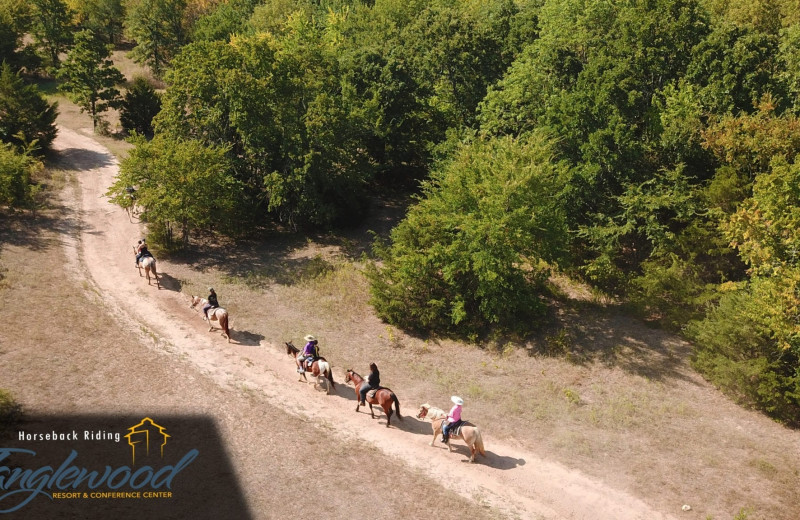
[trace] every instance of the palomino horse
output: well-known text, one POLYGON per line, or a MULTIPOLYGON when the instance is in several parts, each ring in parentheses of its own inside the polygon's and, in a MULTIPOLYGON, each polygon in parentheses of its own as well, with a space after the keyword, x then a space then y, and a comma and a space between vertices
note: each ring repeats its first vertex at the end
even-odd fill
MULTIPOLYGON (((450 441, 453 437, 463 440, 471 451, 470 462, 475 462, 475 457, 478 452, 485 457, 485 451, 481 433, 477 426, 472 425, 467 422, 463 422, 458 434, 450 433, 447 444, 449 451, 453 451, 450 441)), ((446 417, 447 413, 440 409, 432 407, 427 404, 422 404, 416 418, 428 418, 432 421, 433 439, 429 446, 433 446, 437 438, 442 432, 442 425, 446 417)))
MULTIPOLYGON (((372 389, 367 393, 366 401, 369 405, 372 418, 375 418, 372 405, 377 404, 381 406, 387 417, 387 422, 386 426, 390 427, 390 421, 393 411, 391 407, 393 402, 398 420, 402 420, 399 408, 399 402, 395 394, 389 388, 380 387, 372 398, 368 395, 373 393, 372 389)), ((353 382, 355 388, 357 403, 356 412, 359 412, 360 402, 360 395, 359 391, 362 384, 365 382, 363 378, 352 370, 348 368, 347 372, 345 382, 353 382)))
MULTIPOLYGON (((311 367, 304 370, 310 370, 312 375, 315 376, 316 380, 314 384, 315 389, 320 382, 320 379, 326 378, 329 382, 326 386, 326 395, 330 393, 330 389, 335 387, 330 364, 324 357, 317 357, 311 365, 311 367)), ((300 352, 298 348, 294 346, 292 342, 285 343, 287 348, 287 354, 293 358, 297 367, 300 368, 299 362, 297 358, 298 353, 300 352)), ((308 382, 305 372, 301 372, 302 378, 298 380, 308 382)))
MULTIPOLYGON (((228 342, 230 343, 231 339, 229 328, 229 318, 228 313, 224 308, 216 307, 208 310, 209 332, 213 330, 213 326, 212 321, 218 321, 219 325, 223 332, 223 336, 226 337, 228 342)), ((190 295, 191 302, 189 307, 195 309, 199 306, 201 309, 207 302, 207 300, 199 296, 190 295)))

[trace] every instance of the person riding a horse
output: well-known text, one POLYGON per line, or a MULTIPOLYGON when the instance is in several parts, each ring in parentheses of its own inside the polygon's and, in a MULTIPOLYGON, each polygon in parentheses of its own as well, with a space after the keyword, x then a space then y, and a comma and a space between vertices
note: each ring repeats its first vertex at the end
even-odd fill
POLYGON ((378 369, 375 363, 370 363, 370 372, 367 378, 366 382, 364 382, 360 388, 360 402, 363 407, 365 404, 366 396, 368 391, 374 389, 378 389, 380 385, 380 374, 378 369))
POLYGON ((142 257, 152 257, 152 255, 149 251, 146 243, 144 238, 139 240, 136 248, 136 253, 135 264, 137 268, 142 257))
POLYGON ((318 352, 317 347, 318 341, 313 335, 308 335, 303 338, 307 342, 302 352, 297 357, 299 367, 298 368, 299 373, 304 373, 306 368, 306 362, 309 361, 311 362, 318 357, 318 352))
POLYGON ((210 309, 219 307, 219 305, 216 293, 213 288, 209 287, 209 294, 207 298, 206 297, 207 303, 203 307, 204 319, 207 320, 208 318, 208 312, 210 309))
POLYGON ((445 421, 442 426, 442 436, 441 443, 448 443, 450 431, 460 423, 461 423, 461 417, 462 407, 464 402, 463 399, 457 396, 452 396, 451 399, 454 405, 449 412, 445 421))

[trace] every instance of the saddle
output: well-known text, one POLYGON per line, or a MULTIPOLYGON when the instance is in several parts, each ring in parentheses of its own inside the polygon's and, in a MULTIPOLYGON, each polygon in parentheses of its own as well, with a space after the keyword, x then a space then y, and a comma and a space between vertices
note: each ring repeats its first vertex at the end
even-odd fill
POLYGON ((374 389, 370 389, 367 393, 366 396, 371 399, 374 399, 377 392, 378 391, 382 389, 383 388, 379 386, 379 387, 374 389))
POLYGON ((451 425, 448 429, 448 435, 452 436, 456 436, 459 435, 460 431, 463 426, 467 424, 467 422, 463 420, 459 420, 451 425))

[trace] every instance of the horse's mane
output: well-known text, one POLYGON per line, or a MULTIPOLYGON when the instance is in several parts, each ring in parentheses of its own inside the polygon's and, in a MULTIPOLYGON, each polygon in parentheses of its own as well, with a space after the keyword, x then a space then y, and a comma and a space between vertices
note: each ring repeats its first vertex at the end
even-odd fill
POLYGON ((420 408, 427 408, 427 412, 425 418, 426 419, 432 422, 440 418, 443 418, 447 416, 447 412, 445 410, 435 407, 434 407, 429 404, 425 403, 420 406, 420 408))

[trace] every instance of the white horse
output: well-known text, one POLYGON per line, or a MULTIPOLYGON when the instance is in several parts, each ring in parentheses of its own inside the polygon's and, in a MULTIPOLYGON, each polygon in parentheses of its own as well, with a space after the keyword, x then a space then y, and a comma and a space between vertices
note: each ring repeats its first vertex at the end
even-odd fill
MULTIPOLYGON (((142 274, 141 269, 144 268, 146 277, 149 285, 151 284, 150 274, 152 273, 158 288, 160 290, 160 285, 156 268, 156 261, 153 256, 148 254, 149 255, 141 257, 137 263, 137 267, 139 270, 140 277, 142 274)), ((136 249, 134 246, 134 254, 136 254, 136 249)))
MULTIPOLYGON (((231 338, 229 328, 229 319, 228 312, 223 307, 217 307, 208 310, 209 332, 213 330, 214 328, 212 321, 217 321, 223 332, 223 336, 227 338, 227 339, 230 344, 231 338)), ((201 308, 208 303, 207 300, 199 296, 190 295, 191 301, 189 307, 195 309, 199 306, 201 308)))

